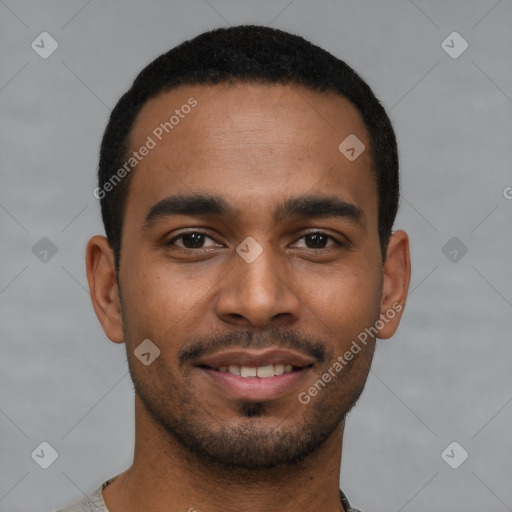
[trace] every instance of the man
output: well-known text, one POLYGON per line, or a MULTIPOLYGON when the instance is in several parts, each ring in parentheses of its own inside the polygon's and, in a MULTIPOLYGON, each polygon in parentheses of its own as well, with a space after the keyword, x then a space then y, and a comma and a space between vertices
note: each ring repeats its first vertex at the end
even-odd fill
POLYGON ((98 187, 94 193, 100 200, 107 237, 92 236, 85 253, 92 304, 109 340, 126 345, 129 368, 135 390, 136 443, 132 467, 101 484, 93 494, 64 511, 150 512, 205 511, 290 512, 355 511, 339 488, 342 441, 346 415, 359 398, 370 370, 376 338, 389 338, 397 329, 406 298, 410 274, 408 236, 402 231, 391 232, 398 205, 398 159, 394 133, 385 111, 363 80, 346 63, 295 35, 266 27, 241 26, 207 32, 165 53, 144 69, 112 112, 101 146, 98 187))

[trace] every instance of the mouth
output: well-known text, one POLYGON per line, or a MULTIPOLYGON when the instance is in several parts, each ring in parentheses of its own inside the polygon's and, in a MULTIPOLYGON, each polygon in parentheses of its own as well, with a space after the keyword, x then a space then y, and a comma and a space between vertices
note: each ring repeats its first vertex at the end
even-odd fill
POLYGON ((310 364, 302 367, 289 364, 284 364, 279 363, 275 364, 269 364, 258 367, 238 364, 222 365, 218 367, 213 367, 206 365, 199 365, 199 367, 205 369, 223 373, 228 373, 235 376, 239 376, 243 378, 255 378, 264 379, 273 378, 282 375, 303 370, 305 368, 311 368, 314 364, 310 364))
POLYGON ((274 348, 268 348, 264 350, 246 349, 237 349, 220 352, 203 357, 195 364, 205 379, 207 379, 206 385, 222 395, 231 398, 259 401, 273 399, 289 393, 301 383, 314 366, 312 358, 294 350, 274 348))
POLYGON ((290 394, 301 386, 306 376, 313 366, 313 363, 303 367, 286 364, 270 364, 258 367, 233 364, 216 368, 205 365, 197 366, 206 381, 206 385, 218 395, 234 399, 242 399, 250 401, 264 401, 273 400, 290 394))
POLYGON ((262 378, 276 376, 291 372, 296 368, 302 368, 313 364, 314 360, 310 357, 296 351, 274 348, 264 349, 266 350, 244 349, 238 349, 223 351, 204 356, 197 361, 196 365, 210 368, 222 372, 227 372, 246 377, 260 377, 262 378))

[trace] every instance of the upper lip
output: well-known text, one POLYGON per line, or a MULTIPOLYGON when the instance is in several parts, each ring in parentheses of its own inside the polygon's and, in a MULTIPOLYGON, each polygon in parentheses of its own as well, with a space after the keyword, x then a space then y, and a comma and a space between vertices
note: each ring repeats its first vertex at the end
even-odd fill
POLYGON ((223 351, 200 358, 197 363, 198 366, 204 365, 214 368, 218 368, 222 366, 238 365, 250 367, 258 367, 273 364, 287 364, 298 367, 304 367, 313 364, 314 361, 310 358, 297 352, 288 350, 281 349, 259 350, 246 350, 236 349, 238 350, 223 351))

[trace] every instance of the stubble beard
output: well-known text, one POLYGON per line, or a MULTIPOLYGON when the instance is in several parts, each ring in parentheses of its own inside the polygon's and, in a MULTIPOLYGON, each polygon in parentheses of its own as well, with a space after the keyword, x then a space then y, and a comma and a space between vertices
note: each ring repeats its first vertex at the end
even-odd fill
POLYGON ((319 449, 345 419, 348 413, 356 403, 363 391, 366 378, 347 395, 344 383, 349 380, 356 357, 347 365, 336 386, 324 389, 308 405, 297 403, 298 413, 293 417, 275 419, 269 416, 269 403, 244 400, 238 400, 231 420, 224 422, 210 415, 191 389, 177 386, 169 372, 159 365, 160 378, 152 380, 161 384, 156 387, 143 378, 137 378, 132 370, 129 357, 130 372, 137 396, 157 427, 168 436, 170 450, 179 447, 181 454, 203 464, 207 463, 221 470, 258 472, 296 466, 319 449))

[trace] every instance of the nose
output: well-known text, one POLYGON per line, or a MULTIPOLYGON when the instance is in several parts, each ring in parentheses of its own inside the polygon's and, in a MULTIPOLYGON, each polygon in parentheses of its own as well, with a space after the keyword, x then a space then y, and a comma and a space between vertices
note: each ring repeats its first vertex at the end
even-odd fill
POLYGON ((246 260, 237 253, 233 255, 233 267, 220 284, 220 288, 216 298, 215 308, 217 316, 225 322, 242 327, 252 326, 257 327, 271 326, 277 323, 283 325, 293 323, 299 318, 300 310, 300 301, 294 289, 293 280, 296 279, 285 259, 276 253, 268 246, 262 247, 262 252, 254 261, 246 260))

